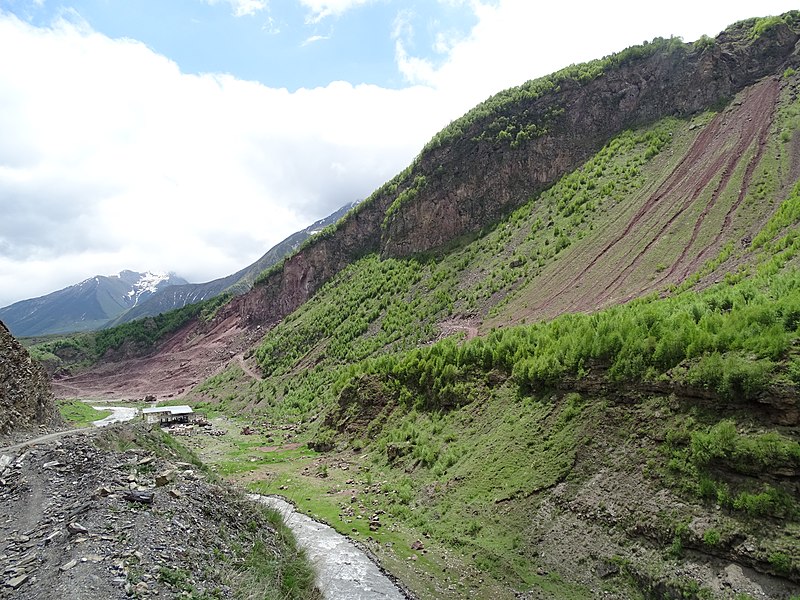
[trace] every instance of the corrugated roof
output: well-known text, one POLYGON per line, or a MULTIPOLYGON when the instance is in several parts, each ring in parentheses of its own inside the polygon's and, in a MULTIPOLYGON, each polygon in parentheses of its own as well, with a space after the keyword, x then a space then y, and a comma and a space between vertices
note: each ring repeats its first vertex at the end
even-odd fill
POLYGON ((168 413, 172 415, 189 414, 193 413, 193 409, 187 405, 181 405, 177 406, 150 407, 142 409, 142 413, 147 414, 168 413))

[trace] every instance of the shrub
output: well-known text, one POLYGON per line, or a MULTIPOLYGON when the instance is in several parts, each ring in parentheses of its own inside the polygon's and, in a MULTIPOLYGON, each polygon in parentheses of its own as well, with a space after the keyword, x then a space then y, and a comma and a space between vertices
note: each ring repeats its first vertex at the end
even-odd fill
POLYGON ((769 564, 779 573, 785 575, 791 573, 792 563, 791 558, 786 554, 782 552, 775 552, 769 555, 769 564))
POLYGON ((704 543, 709 546, 713 547, 719 544, 721 537, 720 533, 714 528, 710 528, 704 532, 703 539, 704 543))

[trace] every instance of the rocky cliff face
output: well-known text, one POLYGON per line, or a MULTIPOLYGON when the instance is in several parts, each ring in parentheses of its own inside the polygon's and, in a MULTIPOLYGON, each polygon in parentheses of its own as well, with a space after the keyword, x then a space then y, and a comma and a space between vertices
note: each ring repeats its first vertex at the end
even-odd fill
MULTIPOLYGON (((286 261, 284 268, 220 312, 223 319, 236 312, 246 324, 273 323, 293 311, 350 262, 372 251, 396 258, 436 250, 463 235, 473 233, 497 220, 582 163, 618 132, 671 115, 689 115, 717 104, 764 77, 778 77, 787 66, 797 66, 800 16, 794 14, 756 35, 753 20, 735 25, 707 43, 683 44, 675 40, 654 52, 634 52, 586 78, 561 77, 548 93, 519 95, 519 101, 501 102, 472 119, 465 119, 459 135, 425 150, 415 163, 347 216, 334 232, 317 240, 286 261), (498 123, 506 126, 509 132, 529 132, 521 141, 499 132, 498 123)), ((514 98, 514 89, 504 94, 514 98)))
POLYGON ((412 181, 424 177, 424 186, 388 218, 382 241, 382 253, 393 256, 406 256, 436 248, 465 233, 477 231, 495 221, 584 162, 618 132, 672 115, 691 115, 720 102, 763 77, 780 73, 786 60, 794 53, 799 34, 783 23, 768 34, 751 40, 746 25, 729 29, 704 49, 681 45, 642 59, 628 61, 585 83, 565 80, 550 94, 516 103, 496 114, 474 121, 456 143, 446 144, 423 155, 411 174, 412 181), (517 144, 486 134, 497 121, 515 126, 510 131, 520 131, 532 122, 541 135, 517 144))
POLYGON ((33 360, 25 349, 10 333, 4 324, 0 321, 0 435, 6 435, 16 430, 27 428, 37 424, 53 425, 58 421, 58 415, 45 371, 38 363, 33 360))

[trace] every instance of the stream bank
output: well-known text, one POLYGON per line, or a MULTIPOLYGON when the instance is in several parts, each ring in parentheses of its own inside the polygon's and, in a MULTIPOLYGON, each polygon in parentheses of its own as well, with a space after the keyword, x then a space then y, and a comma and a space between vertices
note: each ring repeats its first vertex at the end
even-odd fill
POLYGON ((317 571, 317 583, 325 598, 331 600, 404 600, 408 598, 381 570, 368 556, 351 541, 327 525, 315 521, 306 515, 298 512, 289 502, 277 497, 253 494, 248 496, 280 512, 285 522, 291 529, 300 547, 303 548, 317 571))

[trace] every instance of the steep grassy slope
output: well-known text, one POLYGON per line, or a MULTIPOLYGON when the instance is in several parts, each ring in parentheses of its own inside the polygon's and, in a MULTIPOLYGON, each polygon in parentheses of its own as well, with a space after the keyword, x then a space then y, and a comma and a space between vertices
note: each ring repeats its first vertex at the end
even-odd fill
POLYGON ((617 135, 594 156, 492 228, 460 238, 443 251, 403 259, 368 254, 341 271, 310 300, 272 329, 252 354, 264 377, 254 380, 237 366, 205 382, 192 396, 210 406, 252 410, 277 423, 297 423, 321 456, 302 454, 264 463, 254 455, 248 479, 256 489, 283 493, 340 528, 372 536, 375 551, 423 596, 450 597, 593 597, 601 589, 616 597, 788 597, 800 593, 799 409, 797 405, 800 283, 797 272, 798 168, 797 76, 789 72, 752 85, 722 108, 683 119, 671 118, 617 135), (409 562, 409 546, 418 537, 430 551, 409 562), (371 513, 384 515, 377 531, 365 528, 371 513), (335 466, 344 462, 352 469, 337 476, 335 466))
MULTIPOLYGON (((800 214, 800 109, 795 50, 798 14, 737 24, 716 39, 691 45, 665 40, 502 93, 438 136, 416 162, 335 227, 308 243, 282 266, 265 274, 253 291, 218 310, 209 349, 230 359, 220 328, 247 327, 261 342, 187 394, 201 408, 233 415, 253 415, 271 425, 270 437, 239 440, 230 457, 217 457, 220 470, 262 491, 286 494, 307 510, 367 543, 420 597, 553 598, 788 598, 800 595, 800 444, 797 396, 800 299, 797 224, 800 214), (272 437, 290 443, 275 449, 272 437)), ((182 367, 155 358, 136 378, 176 377, 182 367)), ((177 353, 206 335, 201 328, 187 328, 165 345, 177 353)))

